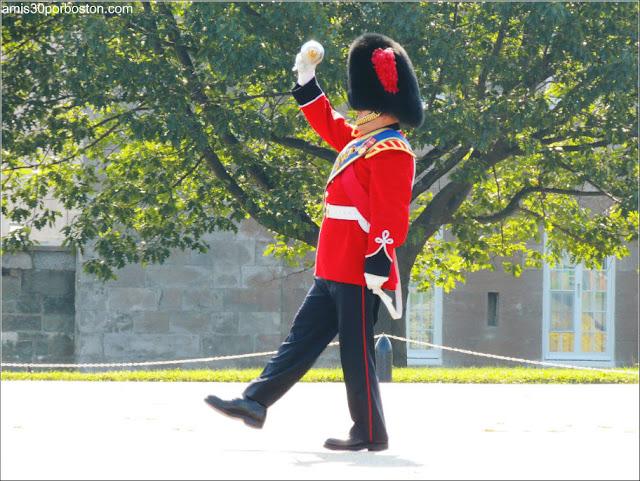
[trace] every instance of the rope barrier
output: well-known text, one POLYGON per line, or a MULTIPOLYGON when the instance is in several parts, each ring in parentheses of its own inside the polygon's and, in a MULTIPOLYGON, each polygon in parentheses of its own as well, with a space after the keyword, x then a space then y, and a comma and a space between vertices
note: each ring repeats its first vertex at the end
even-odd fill
MULTIPOLYGON (((278 350, 245 354, 221 356, 205 358, 177 360, 159 361, 134 362, 118 363, 92 363, 76 364, 54 363, 1 363, 1 367, 23 367, 30 368, 34 367, 41 368, 65 368, 69 367, 73 368, 88 367, 130 367, 141 366, 164 365, 189 363, 210 362, 215 361, 237 359, 254 357, 258 357, 277 354, 278 350)), ((338 345, 338 341, 328 344, 328 347, 338 345)))
POLYGON ((439 345, 421 341, 417 341, 397 336, 387 334, 383 334, 387 337, 394 339, 423 345, 436 348, 478 356, 523 363, 527 363, 537 365, 583 370, 598 371, 610 373, 618 373, 629 374, 638 376, 640 374, 632 371, 615 370, 600 368, 570 365, 569 365, 539 361, 527 360, 523 359, 473 351, 439 345))
MULTIPOLYGON (((132 362, 118 363, 83 363, 79 364, 63 363, 0 363, 2 367, 47 368, 76 368, 99 367, 128 367, 198 363, 266 356, 275 354, 279 351, 269 351, 245 354, 221 356, 204 358, 161 361, 132 362)), ((434 344, 428 342, 420 341, 383 333, 373 337, 378 338, 383 336, 400 341, 409 342, 434 348, 457 352, 465 354, 515 362, 526 363, 535 365, 612 373, 628 374, 638 376, 639 373, 628 371, 571 365, 529 360, 474 351, 434 344)), ((339 345, 339 342, 331 342, 328 347, 339 345)))

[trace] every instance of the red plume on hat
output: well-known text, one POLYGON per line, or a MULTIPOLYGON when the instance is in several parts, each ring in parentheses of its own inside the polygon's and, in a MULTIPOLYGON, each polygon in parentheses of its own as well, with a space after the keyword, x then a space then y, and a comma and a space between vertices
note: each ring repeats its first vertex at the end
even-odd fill
POLYGON ((396 66, 395 56, 391 48, 381 49, 383 48, 377 48, 372 55, 372 61, 376 74, 382 85, 385 91, 395 94, 399 91, 397 86, 398 78, 396 66))
POLYGON ((393 40, 386 36, 374 33, 367 33, 355 39, 350 48, 348 62, 348 101, 353 110, 370 110, 382 113, 390 113, 397 117, 402 124, 417 128, 423 121, 423 109, 416 76, 410 60, 403 47, 393 40))

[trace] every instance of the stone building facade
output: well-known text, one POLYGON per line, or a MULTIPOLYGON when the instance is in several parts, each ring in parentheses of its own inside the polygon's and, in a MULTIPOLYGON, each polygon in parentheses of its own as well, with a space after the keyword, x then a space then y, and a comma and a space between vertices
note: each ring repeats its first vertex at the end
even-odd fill
MULTIPOLYGON (((292 320, 310 285, 312 278, 311 272, 287 268, 282 261, 263 254, 265 247, 274 239, 253 221, 242 222, 238 233, 219 233, 207 239, 211 249, 205 254, 177 251, 162 265, 131 265, 119 271, 117 280, 104 283, 87 275, 80 268, 77 273, 76 308, 76 355, 78 362, 86 363, 208 358, 275 350, 288 333, 292 320)), ((242 367, 262 365, 268 357, 184 364, 180 367, 242 367)), ((323 362, 340 362, 328 351, 323 362)))
MULTIPOLYGON (((2 256, 2 362, 117 363, 197 359, 248 354, 276 350, 288 333, 294 316, 312 283, 312 271, 286 267, 282 261, 262 254, 273 238, 253 220, 242 222, 237 233, 217 233, 209 237, 210 250, 205 254, 177 251, 162 265, 130 265, 118 272, 118 280, 102 282, 81 271, 82 258, 52 245, 37 248, 33 252, 2 256)), ((630 257, 614 261, 607 268, 606 276, 573 265, 555 273, 545 269, 526 269, 518 279, 498 271, 470 273, 466 282, 447 294, 437 289, 428 294, 410 292, 407 308, 407 338, 437 345, 532 360, 599 366, 629 366, 638 362, 638 256, 635 244, 630 257), (580 284, 594 275, 603 277, 606 289, 585 295, 580 284), (586 308, 589 297, 608 301, 606 309, 586 308), (561 274, 574 284, 557 289, 550 280, 561 274), (561 315, 575 332, 570 334, 553 323, 561 315), (596 338, 600 344, 584 348, 596 338)), ((453 366, 514 365, 503 361, 410 342, 408 351, 408 364, 453 366)), ((199 368, 262 367, 270 355, 253 357, 126 368, 199 368)), ((339 350, 330 346, 319 360, 317 366, 339 366, 339 350)))
MULTIPOLYGON (((206 254, 178 250, 162 265, 130 265, 117 272, 117 280, 103 282, 85 273, 81 268, 82 257, 53 247, 3 257, 2 300, 2 362, 117 363, 196 359, 274 351, 287 335, 293 318, 312 281, 312 271, 287 267, 282 261, 262 254, 272 237, 252 220, 241 223, 238 233, 217 233, 209 238, 210 249, 206 254)), ((189 368, 206 367, 217 368, 262 366, 269 356, 154 366, 189 368)), ((339 365, 338 349, 328 348, 317 365, 339 365)))
POLYGON ((15 255, 2 257, 2 361, 7 362, 75 362, 75 283, 76 267, 75 258, 70 252, 53 247, 38 248, 30 253, 21 252, 15 255))

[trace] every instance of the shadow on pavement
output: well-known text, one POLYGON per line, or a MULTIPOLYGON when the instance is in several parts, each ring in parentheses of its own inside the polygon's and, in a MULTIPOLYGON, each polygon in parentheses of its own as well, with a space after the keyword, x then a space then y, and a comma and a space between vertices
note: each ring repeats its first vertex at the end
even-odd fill
MULTIPOLYGON (((283 450, 281 451, 272 451, 280 454, 301 455, 315 456, 318 459, 297 459, 294 463, 295 466, 302 467, 311 467, 317 464, 324 464, 328 462, 335 463, 343 463, 347 466, 368 467, 388 467, 392 468, 407 467, 420 467, 424 465, 394 455, 375 453, 366 451, 356 452, 341 452, 337 453, 322 451, 299 451, 283 450)), ((238 450, 225 450, 231 452, 248 453, 255 452, 264 453, 266 450, 262 450, 246 449, 248 450, 236 449, 238 450)))

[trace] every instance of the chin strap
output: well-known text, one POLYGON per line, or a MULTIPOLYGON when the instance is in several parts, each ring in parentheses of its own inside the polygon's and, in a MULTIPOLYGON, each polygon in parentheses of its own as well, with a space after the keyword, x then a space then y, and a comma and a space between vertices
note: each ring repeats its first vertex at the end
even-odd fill
POLYGON ((356 126, 360 126, 374 120, 378 118, 382 115, 382 113, 374 112, 371 113, 357 120, 355 124, 356 126))

